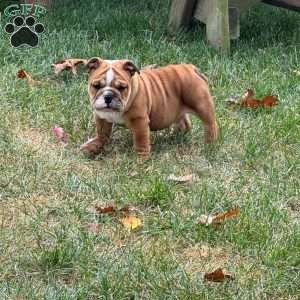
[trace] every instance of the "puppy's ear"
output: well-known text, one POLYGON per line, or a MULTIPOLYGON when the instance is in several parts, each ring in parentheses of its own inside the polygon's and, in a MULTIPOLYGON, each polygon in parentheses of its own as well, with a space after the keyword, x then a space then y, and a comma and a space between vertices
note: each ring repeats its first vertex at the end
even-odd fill
POLYGON ((96 57, 89 59, 86 65, 87 72, 90 74, 92 74, 95 70, 99 68, 102 62, 102 59, 98 58, 99 57, 96 57))
POLYGON ((123 66, 124 70, 125 70, 132 76, 137 72, 139 74, 140 74, 140 70, 139 69, 132 61, 128 60, 126 61, 125 61, 123 66))

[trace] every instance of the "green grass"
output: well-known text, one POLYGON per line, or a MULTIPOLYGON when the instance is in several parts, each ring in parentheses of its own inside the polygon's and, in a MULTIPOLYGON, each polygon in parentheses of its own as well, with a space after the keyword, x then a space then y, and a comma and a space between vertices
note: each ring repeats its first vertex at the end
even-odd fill
POLYGON ((54 6, 53 13, 42 20, 47 30, 38 48, 28 50, 12 50, 6 35, 2 34, 0 46, 1 69, 0 84, 1 105, 0 114, 0 299, 138 299, 300 299, 300 205, 299 201, 300 79, 293 71, 300 68, 300 14, 261 5, 244 14, 241 21, 241 39, 232 43, 231 55, 225 56, 208 47, 205 41, 204 27, 196 22, 189 32, 173 37, 166 33, 168 6, 166 1, 135 0, 129 1, 68 1, 54 6), (192 133, 186 136, 177 135, 167 131, 152 134, 152 155, 149 161, 139 164, 132 150, 131 136, 125 128, 115 126, 112 139, 104 154, 91 161, 79 153, 78 148, 95 131, 87 93, 87 76, 83 71, 75 78, 68 74, 53 76, 50 64, 65 57, 87 57, 100 56, 108 59, 129 57, 139 65, 189 62, 195 64, 207 75, 215 102, 220 133, 219 141, 210 148, 203 144, 202 123, 194 118, 192 133), (143 221, 143 228, 129 234, 118 221, 117 217, 108 215, 100 216, 95 212, 94 203, 104 204, 113 199, 119 207, 129 204, 138 208, 137 214, 143 221), (254 89, 259 98, 267 94, 275 94, 280 100, 280 106, 268 110, 231 109, 226 106, 226 100, 243 92, 249 87, 254 89), (199 215, 224 211, 233 207, 240 207, 241 215, 215 228, 197 225, 199 215), (235 280, 221 284, 211 284, 203 281, 203 274, 219 267, 234 275, 235 280), (29 87, 24 80, 17 80, 16 73, 20 67, 32 73, 35 79, 44 81, 40 86, 29 87), (197 181, 183 185, 174 184, 167 179, 170 174, 183 175, 191 172, 197 176, 197 181), (63 127, 68 135, 68 146, 61 146, 52 134, 50 129, 57 125, 63 127), (88 224, 99 224, 99 233, 94 233, 88 230, 88 224))

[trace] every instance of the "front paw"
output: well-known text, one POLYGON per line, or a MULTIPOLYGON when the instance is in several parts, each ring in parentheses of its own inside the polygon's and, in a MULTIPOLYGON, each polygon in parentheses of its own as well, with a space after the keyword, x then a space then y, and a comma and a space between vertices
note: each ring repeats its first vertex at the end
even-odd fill
POLYGON ((147 161, 150 157, 150 151, 136 151, 138 158, 138 162, 142 163, 143 162, 147 161))
POLYGON ((80 151, 81 151, 86 154, 92 155, 96 155, 100 153, 103 148, 103 143, 100 139, 96 137, 96 138, 91 139, 89 140, 85 143, 80 146, 80 151))

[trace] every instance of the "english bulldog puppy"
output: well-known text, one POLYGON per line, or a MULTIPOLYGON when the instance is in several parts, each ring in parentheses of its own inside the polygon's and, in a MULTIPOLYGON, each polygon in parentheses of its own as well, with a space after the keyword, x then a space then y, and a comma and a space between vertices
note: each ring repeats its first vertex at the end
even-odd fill
POLYGON ((163 129, 173 125, 185 132, 191 130, 191 123, 188 114, 193 114, 199 117, 203 123, 206 143, 210 143, 216 140, 218 131, 216 120, 213 100, 210 94, 207 79, 194 65, 188 64, 170 65, 158 68, 148 68, 140 72, 137 66, 131 60, 106 60, 99 58, 92 58, 87 63, 87 69, 89 74, 88 89, 91 104, 95 115, 96 129, 96 136, 85 143, 79 148, 84 152, 95 155, 99 154, 111 136, 113 123, 123 124, 132 132, 134 149, 140 158, 148 158, 150 154, 150 131, 163 129))

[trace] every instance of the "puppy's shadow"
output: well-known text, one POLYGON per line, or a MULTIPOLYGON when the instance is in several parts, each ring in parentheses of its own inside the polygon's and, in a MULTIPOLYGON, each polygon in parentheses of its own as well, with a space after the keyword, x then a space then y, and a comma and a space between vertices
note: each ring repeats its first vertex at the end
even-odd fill
POLYGON ((168 152, 173 150, 176 148, 180 150, 184 150, 187 147, 192 147, 192 140, 193 136, 191 132, 185 134, 177 131, 173 131, 169 129, 167 129, 157 132, 151 132, 151 141, 152 153, 158 154, 168 152))

